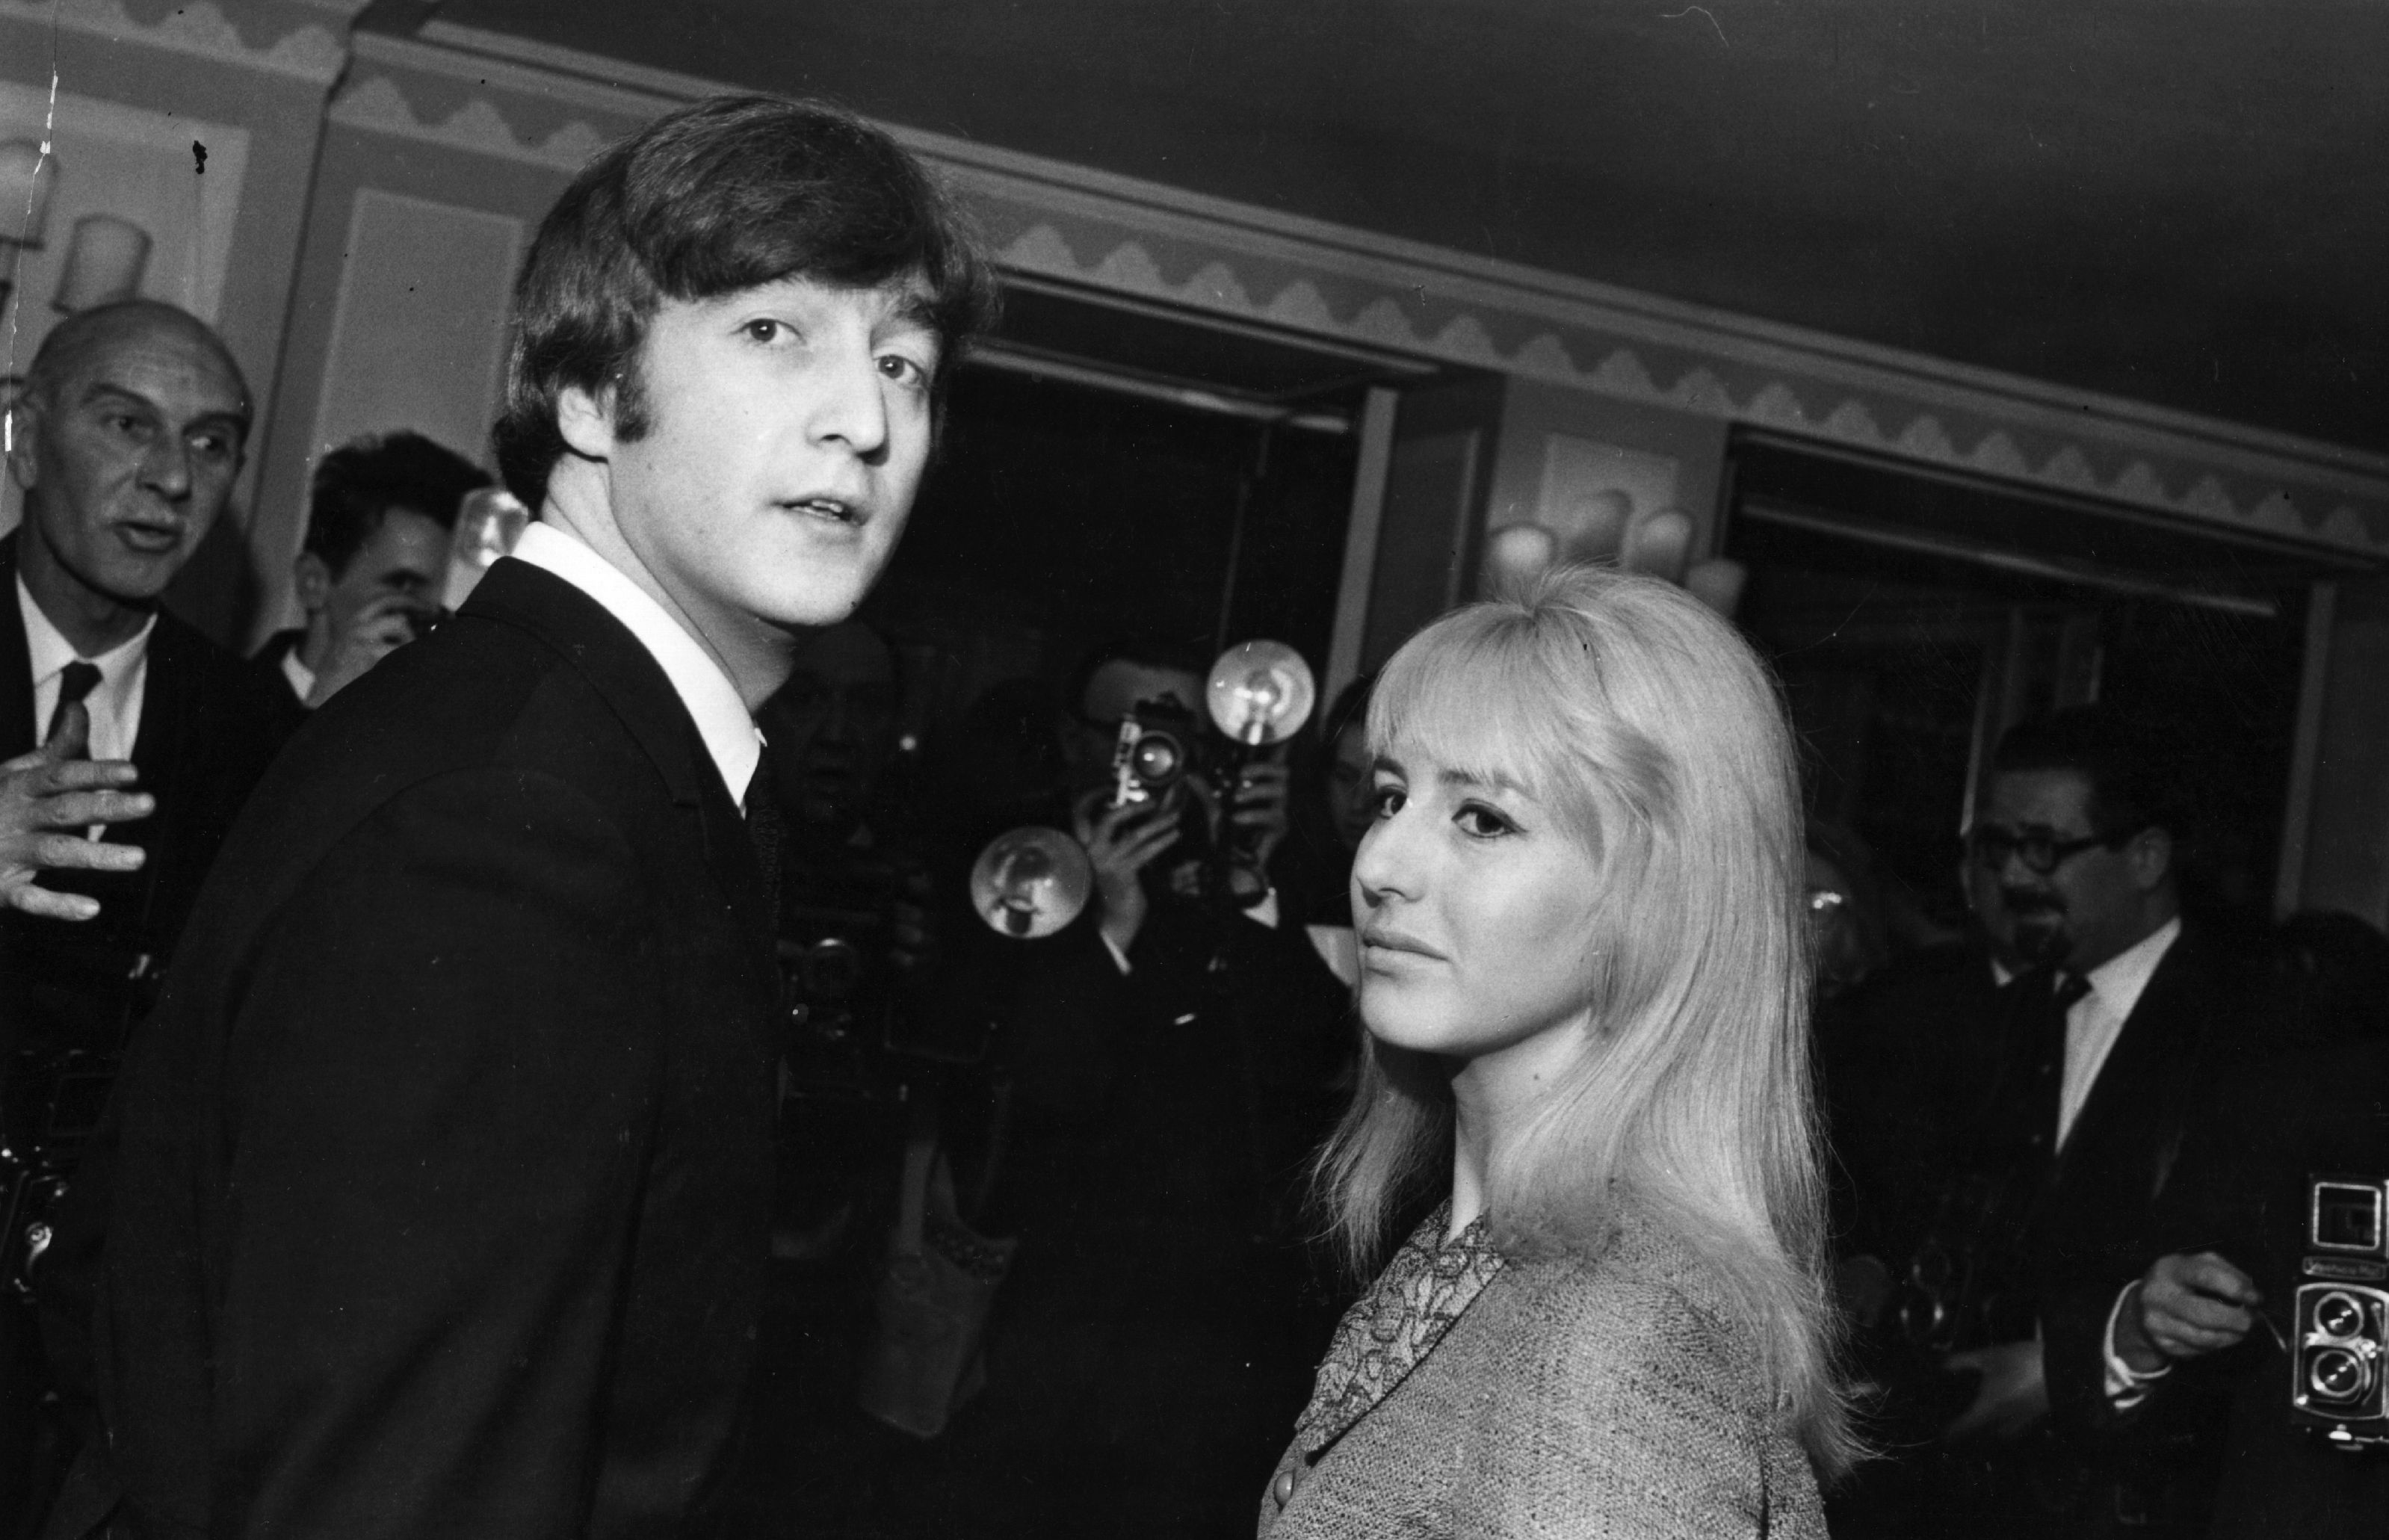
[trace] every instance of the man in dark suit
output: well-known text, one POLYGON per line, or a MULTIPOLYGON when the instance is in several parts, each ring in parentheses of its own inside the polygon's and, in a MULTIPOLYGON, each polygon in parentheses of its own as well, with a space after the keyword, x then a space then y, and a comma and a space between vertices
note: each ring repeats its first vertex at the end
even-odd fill
POLYGON ((302 549, 294 561, 294 593, 305 615, 304 625, 275 633, 258 653, 260 660, 276 668, 297 700, 313 710, 424 630, 440 610, 452 536, 466 495, 491 484, 486 471, 419 433, 402 431, 356 439, 325 455, 314 467, 302 549))
POLYGON ((883 134, 828 108, 756 97, 715 99, 668 116, 596 159, 550 210, 523 269, 500 458, 509 485, 541 517, 449 623, 377 667, 309 721, 244 814, 120 1085, 96 1339, 121 1534, 616 1535, 700 1528, 733 1445, 760 1312, 769 1239, 777 979, 772 950, 770 801, 740 816, 764 753, 750 714, 784 678, 801 637, 850 613, 896 544, 928 454, 937 382, 988 306, 988 275, 923 172, 883 134))
POLYGON ((220 516, 240 466, 250 406, 238 367, 207 326, 169 305, 134 300, 78 313, 49 333, 28 372, 9 465, 26 497, 23 527, 0 541, 0 591, 9 613, 0 624, 0 759, 33 752, 73 702, 88 713, 88 753, 95 761, 130 760, 157 811, 121 834, 147 853, 138 870, 61 872, 49 885, 96 901, 96 918, 71 929, 16 913, 0 921, 0 1019, 15 1047, 114 1050, 174 943, 200 883, 237 809, 297 720, 258 672, 160 606, 159 596, 220 516))
POLYGON ((2200 1470, 2177 1463, 2174 1449, 2104 1438, 2115 1401, 2130 1396, 2129 1378, 2103 1349, 2116 1285, 2152 1254, 2151 1220, 2209 1086, 2248 1061, 2271 1016, 2266 972, 2182 916, 2176 860, 2191 807, 2176 758, 2146 724, 2104 705, 2070 709, 2018 725, 2002 740, 1969 847, 1999 885, 1997 918, 2007 951, 2034 966, 2010 986, 2047 995, 2015 1016, 1999 1090, 1987 1101, 1979 1150, 1996 1166, 2002 1193, 1984 1233, 1988 1263, 2012 1293, 1990 1323, 2010 1328, 2006 1339, 1952 1355, 1948 1367, 1982 1377, 1974 1401, 1943 1435, 1956 1455, 1987 1460, 1990 1481, 1974 1521, 1979 1533, 2102 1534, 2118 1524, 2147 1534, 2193 1534, 2207 1497, 2200 1470))
MULTIPOLYGON (((1837 1498, 1836 1532, 1862 1535, 2195 1534, 2210 1483, 2169 1436, 2124 1428, 2114 1414, 2134 1388, 2103 1345, 2117 1289, 2156 1254, 2153 1215, 2211 1087, 2253 1055, 2278 1012, 2268 971, 2181 910, 2176 858, 2191 819, 2177 755, 2143 723, 2103 705, 2070 709, 2018 725, 2002 740, 1969 838, 1969 889, 1986 947, 1914 974, 1906 991, 1876 999, 1906 1009, 1914 1050, 1899 1066, 1931 1127, 1875 1116, 1890 1132, 1856 1145, 1861 1198, 1881 1204, 1885 1186, 1918 1201, 1865 1216, 1859 1239, 1889 1245, 1893 1290, 1879 1324, 1896 1389, 1885 1412, 1894 1458, 1837 1498), (1930 1168, 1921 1183, 1906 1172, 1868 1182, 1887 1159, 1930 1168)), ((1859 1076, 1883 1099, 1893 1088, 1876 1064, 1859 1076)))
POLYGON ((58 1181, 69 1175, 112 1056, 143 1010, 231 821, 297 719, 260 674, 162 608, 158 598, 220 516, 240 466, 250 408, 240 370, 209 327, 171 305, 134 300, 78 312, 49 332, 12 401, 9 471, 24 493, 24 523, 0 541, 0 758, 12 766, 0 799, 0 838, 17 846, 0 879, 0 1522, 36 1499, 43 1476, 33 1408, 51 1380, 14 1280, 58 1181), (100 823, 121 823, 113 845, 78 837, 100 823))

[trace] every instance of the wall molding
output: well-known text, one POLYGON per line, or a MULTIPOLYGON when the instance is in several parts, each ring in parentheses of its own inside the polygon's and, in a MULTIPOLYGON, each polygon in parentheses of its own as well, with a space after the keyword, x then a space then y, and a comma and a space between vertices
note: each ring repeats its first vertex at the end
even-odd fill
POLYGON ((534 143, 521 136, 487 96, 474 96, 449 115, 434 122, 421 119, 391 76, 377 73, 354 78, 337 94, 327 116, 332 123, 575 173, 611 139, 578 118, 534 143))
MULTIPOLYGON (((2389 560, 2389 456, 1795 328, 891 124, 897 136, 941 170, 1008 270, 1082 288, 1525 378, 1713 420, 1761 426, 1934 466, 1956 468, 2271 540, 2389 560)), ((435 20, 414 41, 359 36, 357 55, 384 68, 341 93, 335 121, 568 171, 607 139, 675 103, 723 89, 720 83, 435 20), (469 99, 432 123, 409 104, 400 78, 419 72, 469 99), (543 136, 519 128, 517 117, 553 120, 560 105, 567 121, 543 136)))
MULTIPOLYGON (((152 21, 138 20, 121 0, 0 0, 0 18, 121 43, 129 42, 272 72, 319 86, 330 85, 346 65, 349 51, 332 29, 319 21, 292 18, 293 24, 262 44, 253 44, 213 0, 191 0, 170 6, 152 21)), ((254 22, 259 14, 282 8, 250 5, 240 8, 254 22)))

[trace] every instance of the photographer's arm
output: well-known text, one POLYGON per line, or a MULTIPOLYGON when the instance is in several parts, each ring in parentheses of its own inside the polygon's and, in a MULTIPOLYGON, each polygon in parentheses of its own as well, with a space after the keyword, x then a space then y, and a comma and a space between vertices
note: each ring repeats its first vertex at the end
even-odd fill
POLYGON ((1179 841, 1177 816, 1159 801, 1112 808, 1105 807, 1106 793, 1100 789, 1084 794, 1074 806, 1074 833, 1090 858, 1100 910, 1100 935, 1123 973, 1128 971, 1127 959, 1150 906, 1140 878, 1144 868, 1179 841))

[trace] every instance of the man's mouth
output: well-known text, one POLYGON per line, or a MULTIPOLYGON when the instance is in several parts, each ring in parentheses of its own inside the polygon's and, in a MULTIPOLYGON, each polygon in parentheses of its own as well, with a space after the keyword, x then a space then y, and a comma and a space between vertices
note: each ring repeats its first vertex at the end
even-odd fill
POLYGON ((117 535, 121 541, 135 550, 147 554, 162 554, 177 548, 184 539, 185 527, 178 523, 126 521, 114 526, 117 535))
POLYGON ((832 496, 813 496, 797 500, 784 505, 797 511, 848 528, 859 528, 868 523, 868 515, 861 503, 848 499, 832 496))

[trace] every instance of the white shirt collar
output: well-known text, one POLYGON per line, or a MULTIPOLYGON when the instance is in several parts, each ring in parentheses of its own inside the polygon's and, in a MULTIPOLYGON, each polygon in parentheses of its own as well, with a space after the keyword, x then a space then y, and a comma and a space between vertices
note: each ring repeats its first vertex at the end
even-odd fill
POLYGON ((2118 1019, 2128 1017, 2158 964, 2181 931, 2180 921, 2177 915, 2139 942, 2089 971, 2087 978, 2092 991, 2118 1019))
MULTIPOLYGON (((130 758, 145 694, 147 647, 157 622, 153 613, 133 637, 87 661, 98 668, 102 678, 84 700, 93 723, 88 751, 95 759, 130 758)), ((19 572, 16 582, 17 598, 27 641, 36 719, 32 725, 36 738, 45 731, 57 703, 59 677, 68 665, 82 656, 42 609, 19 572)))
POLYGON ((300 656, 300 646, 295 643, 283 653, 280 662, 280 671, 294 692, 302 706, 307 703, 313 691, 317 677, 316 672, 306 666, 300 656))
POLYGON ((658 603, 575 534, 556 524, 535 520, 527 526, 511 554, 571 584, 595 601, 632 632, 662 669, 695 722, 734 804, 741 805, 760 757, 761 737, 733 682, 716 662, 658 603))

